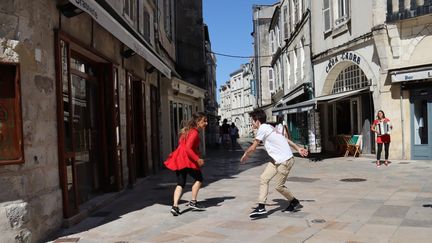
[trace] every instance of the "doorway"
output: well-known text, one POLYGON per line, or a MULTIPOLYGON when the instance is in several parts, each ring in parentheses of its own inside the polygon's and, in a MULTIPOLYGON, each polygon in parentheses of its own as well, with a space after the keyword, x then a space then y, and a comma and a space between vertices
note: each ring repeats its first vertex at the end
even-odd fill
POLYGON ((57 81, 56 85, 57 99, 58 149, 60 182, 62 191, 63 213, 66 219, 78 213, 80 206, 96 196, 108 191, 118 191, 123 187, 122 164, 122 154, 120 118, 119 84, 117 68, 107 60, 101 57, 94 51, 80 46, 72 37, 56 31, 56 65, 57 81))
POLYGON ((432 159, 432 121, 431 117, 432 113, 432 88, 424 88, 424 89, 411 90, 410 107, 411 105, 411 129, 412 158, 422 160, 428 160, 432 159))
POLYGON ((101 145, 101 135, 103 128, 102 122, 99 115, 100 110, 104 110, 101 94, 100 69, 98 65, 78 55, 77 53, 71 52, 70 65, 70 71, 69 80, 67 77, 63 79, 63 110, 64 142, 64 156, 66 167, 66 171, 68 198, 67 202, 69 215, 78 212, 78 207, 98 194, 101 190, 101 179, 102 161, 101 150, 103 149, 101 145))

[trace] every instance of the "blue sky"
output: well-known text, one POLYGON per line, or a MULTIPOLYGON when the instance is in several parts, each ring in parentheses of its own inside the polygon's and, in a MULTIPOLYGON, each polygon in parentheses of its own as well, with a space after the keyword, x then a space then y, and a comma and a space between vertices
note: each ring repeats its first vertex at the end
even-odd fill
MULTIPOLYGON (((251 33, 253 29, 252 20, 252 4, 275 4, 278 0, 203 0, 203 7, 204 21, 209 27, 210 38, 213 52, 241 56, 253 56, 253 39, 251 33)), ((229 74, 238 69, 240 65, 249 61, 250 59, 230 58, 217 55, 217 89, 229 79, 229 74)))

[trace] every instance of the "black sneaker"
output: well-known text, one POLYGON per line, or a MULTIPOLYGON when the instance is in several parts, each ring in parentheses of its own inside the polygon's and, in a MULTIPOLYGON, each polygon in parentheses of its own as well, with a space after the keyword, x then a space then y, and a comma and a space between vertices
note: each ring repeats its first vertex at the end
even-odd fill
POLYGON ((300 203, 295 197, 290 203, 288 207, 284 210, 290 212, 294 212, 298 211, 303 207, 300 203))
POLYGON ((205 210, 205 208, 199 204, 198 204, 196 200, 191 200, 187 205, 187 207, 189 207, 195 210, 197 210, 201 211, 205 210))
POLYGON ((174 215, 172 216, 177 216, 181 214, 181 213, 178 207, 174 206, 173 205, 170 212, 174 215))
POLYGON ((249 216, 252 218, 259 217, 261 215, 267 214, 267 212, 265 208, 260 208, 258 207, 256 208, 251 212, 249 216))

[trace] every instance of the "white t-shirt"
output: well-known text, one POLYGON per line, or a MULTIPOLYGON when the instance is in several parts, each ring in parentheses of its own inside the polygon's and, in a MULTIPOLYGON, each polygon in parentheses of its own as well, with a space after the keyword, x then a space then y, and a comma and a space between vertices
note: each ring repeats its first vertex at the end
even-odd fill
POLYGON ((265 148, 270 156, 275 162, 277 164, 283 163, 293 157, 293 154, 287 140, 283 135, 276 132, 274 127, 268 124, 261 124, 257 132, 255 139, 259 140, 263 142, 265 148))

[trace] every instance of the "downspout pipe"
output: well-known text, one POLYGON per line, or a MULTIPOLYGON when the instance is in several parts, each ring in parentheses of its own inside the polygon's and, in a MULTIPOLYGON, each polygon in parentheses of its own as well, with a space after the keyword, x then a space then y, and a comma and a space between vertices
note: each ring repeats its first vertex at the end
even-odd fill
POLYGON ((400 88, 400 104, 401 122, 401 131, 402 141, 401 145, 402 149, 402 158, 405 159, 406 159, 405 154, 405 138, 404 125, 405 121, 404 117, 403 102, 403 86, 401 83, 400 88))

